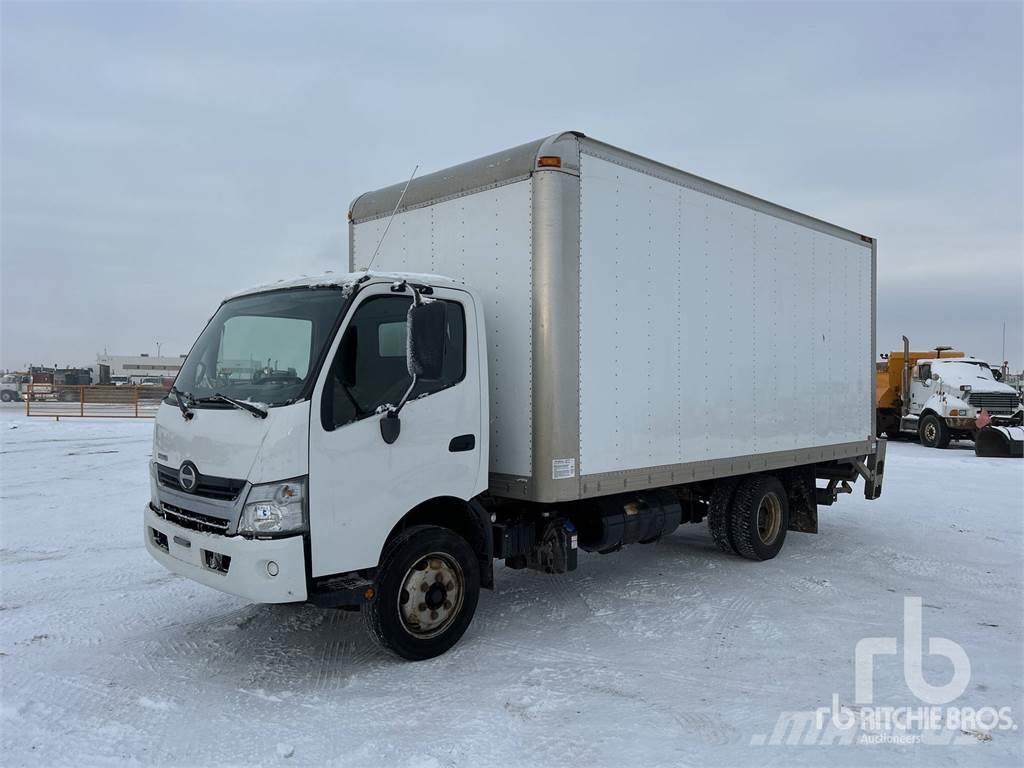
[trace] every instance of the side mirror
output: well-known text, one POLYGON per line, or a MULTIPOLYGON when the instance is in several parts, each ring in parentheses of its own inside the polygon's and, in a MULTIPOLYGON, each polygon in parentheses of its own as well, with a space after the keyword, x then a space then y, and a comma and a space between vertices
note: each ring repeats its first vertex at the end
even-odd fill
POLYGON ((409 310, 407 323, 408 329, 407 364, 409 374, 420 380, 435 381, 442 378, 445 355, 447 322, 447 304, 442 301, 430 301, 412 305, 409 310))
POLYGON ((932 373, 931 380, 936 382, 940 380, 940 376, 937 374, 932 373))

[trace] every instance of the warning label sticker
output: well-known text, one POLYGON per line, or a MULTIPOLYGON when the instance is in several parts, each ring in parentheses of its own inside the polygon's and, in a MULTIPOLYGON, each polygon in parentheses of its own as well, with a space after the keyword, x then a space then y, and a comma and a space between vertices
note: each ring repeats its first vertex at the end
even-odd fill
POLYGON ((557 480, 571 478, 575 477, 576 471, 575 465, 576 463, 576 458, 564 458, 562 459, 554 459, 552 462, 552 479, 557 480))

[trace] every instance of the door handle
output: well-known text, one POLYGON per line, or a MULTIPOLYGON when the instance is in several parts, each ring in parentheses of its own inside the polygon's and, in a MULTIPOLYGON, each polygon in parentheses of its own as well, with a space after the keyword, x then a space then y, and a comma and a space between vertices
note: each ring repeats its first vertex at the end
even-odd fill
POLYGON ((470 451, 475 448, 475 436, 472 434, 466 434, 452 438, 448 448, 449 452, 461 452, 470 451))

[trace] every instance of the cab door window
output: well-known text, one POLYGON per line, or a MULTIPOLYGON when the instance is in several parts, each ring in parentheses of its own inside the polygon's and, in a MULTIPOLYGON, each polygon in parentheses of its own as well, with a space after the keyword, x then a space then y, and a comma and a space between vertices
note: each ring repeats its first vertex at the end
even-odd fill
MULTIPOLYGON (((409 296, 379 296, 367 299, 355 311, 347 326, 333 363, 325 390, 322 416, 324 428, 329 430, 375 414, 382 406, 397 405, 412 381, 407 369, 406 352, 407 316, 412 300, 409 296)), ((465 377, 465 321, 463 305, 454 301, 447 301, 447 319, 445 361, 441 379, 434 381, 420 381, 409 399, 443 390, 460 382, 465 377)))

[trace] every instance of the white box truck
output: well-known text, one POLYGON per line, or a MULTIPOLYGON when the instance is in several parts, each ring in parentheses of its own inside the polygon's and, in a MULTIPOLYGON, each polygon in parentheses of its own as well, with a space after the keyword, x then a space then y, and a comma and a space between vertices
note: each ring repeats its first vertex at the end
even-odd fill
POLYGON ((437 656, 458 641, 473 616, 480 588, 494 585, 493 561, 554 574, 575 570, 578 550, 609 553, 629 544, 654 542, 681 524, 706 521, 720 549, 757 561, 776 557, 789 531, 817 532, 817 506, 831 504, 861 476, 869 499, 881 494, 885 445, 874 429, 875 240, 569 131, 358 197, 350 209, 350 272, 258 287, 224 300, 196 342, 156 420, 145 542, 152 556, 176 573, 261 603, 300 602, 362 611, 377 641, 408 660, 437 656))

